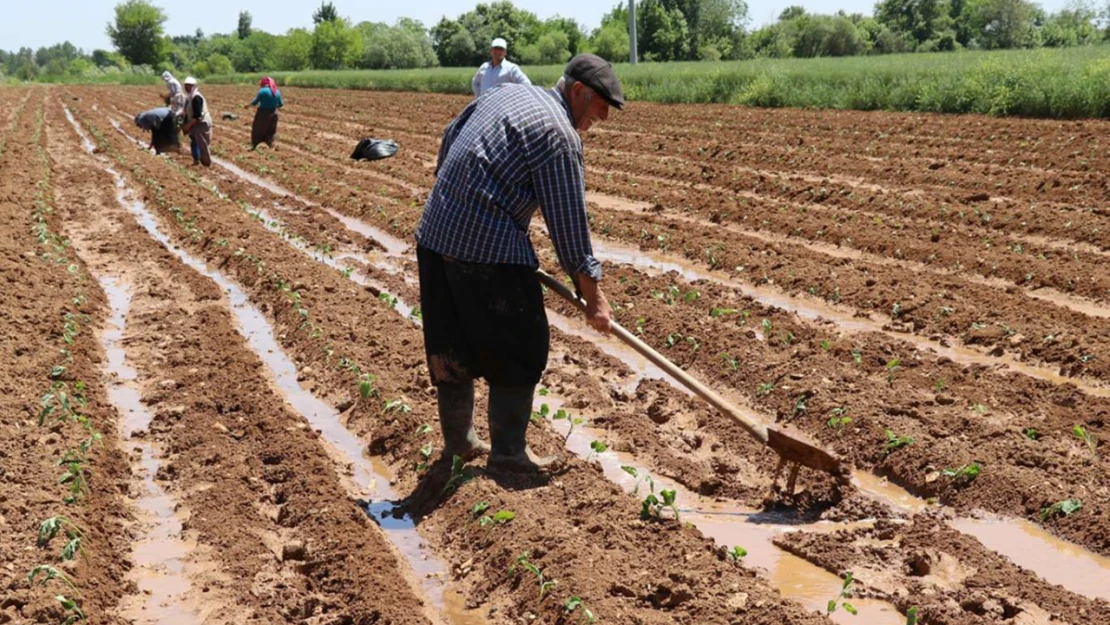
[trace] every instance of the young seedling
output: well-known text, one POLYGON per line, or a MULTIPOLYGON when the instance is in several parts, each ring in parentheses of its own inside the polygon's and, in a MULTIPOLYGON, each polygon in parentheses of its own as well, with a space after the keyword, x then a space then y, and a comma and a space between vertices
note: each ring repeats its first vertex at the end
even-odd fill
POLYGON ((635 467, 624 465, 620 468, 626 473, 637 479, 632 492, 636 496, 641 483, 645 481, 649 483, 652 492, 654 492, 654 483, 651 477, 646 473, 641 477, 638 471, 635 467))
POLYGON ((63 610, 71 613, 65 620, 61 622, 61 625, 71 625, 79 621, 87 620, 86 616, 74 600, 68 598, 63 595, 59 595, 54 598, 61 604, 63 610))
POLYGON ((422 310, 419 306, 415 306, 410 312, 409 317, 418 321, 422 321, 422 310))
POLYGON ((943 392, 946 387, 946 381, 942 376, 936 380, 935 385, 935 389, 937 393, 943 392))
POLYGON ((681 341, 683 337, 682 333, 669 333, 665 339, 665 343, 667 347, 672 347, 681 341))
POLYGON ((569 615, 572 614, 577 610, 581 610, 582 615, 578 622, 581 623, 592 624, 598 621, 591 610, 587 608, 583 600, 577 596, 573 596, 568 599, 564 605, 565 612, 569 615))
POLYGON ((895 435, 891 430, 887 429, 885 431, 886 439, 885 448, 887 455, 903 447, 913 444, 915 441, 912 437, 899 436, 895 435))
POLYGON ((727 353, 721 353, 719 356, 730 368, 733 372, 738 371, 738 360, 734 357, 727 353))
POLYGON ((980 475, 982 468, 979 462, 975 462, 953 469, 946 469, 942 471, 943 475, 952 479, 954 483, 960 483, 967 484, 973 481, 980 475))
POLYGON ((837 597, 829 601, 827 607, 827 615, 832 615, 838 607, 842 607, 846 611, 853 615, 859 614, 852 604, 844 600, 852 598, 852 586, 854 579, 852 573, 847 572, 840 592, 837 597))
POLYGON ((371 397, 378 397, 379 393, 376 387, 376 376, 369 373, 362 373, 359 377, 359 393, 361 397, 365 399, 371 397))
POLYGON ((427 470, 429 467, 430 460, 434 452, 434 447, 430 442, 428 444, 422 447, 419 452, 422 460, 413 468, 417 473, 421 473, 427 470))
POLYGON ((757 396, 761 397, 766 395, 772 392, 775 387, 774 383, 761 383, 757 385, 757 396))
POLYGON ((1028 438, 1033 441, 1037 441, 1039 437, 1039 432, 1035 428, 1030 427, 1023 429, 1023 434, 1028 438))
POLYGON ((388 413, 396 411, 402 414, 411 414, 412 408, 400 399, 386 401, 384 405, 384 411, 388 413))
POLYGON ((862 352, 859 350, 852 350, 851 355, 854 363, 858 365, 862 363, 862 352))
POLYGON ((728 551, 728 557, 733 561, 738 561, 745 557, 748 554, 747 550, 740 546, 734 546, 732 550, 728 551))
POLYGON ((539 599, 541 602, 549 590, 551 590, 558 582, 553 579, 547 579, 542 570, 530 561, 530 552, 525 551, 517 559, 514 565, 509 568, 509 574, 514 575, 518 566, 526 570, 531 573, 536 577, 539 589, 539 599))
POLYGON ((828 340, 824 340, 820 341, 820 346, 822 350, 827 351, 831 350, 831 342, 828 340))
POLYGON ((542 403, 538 411, 533 411, 531 415, 531 421, 535 423, 539 423, 544 419, 550 414, 550 408, 547 403, 542 403))
POLYGON ((480 517, 491 507, 489 502, 485 501, 477 502, 471 509, 472 517, 476 519, 480 517))
POLYGON ((652 518, 659 520, 663 519, 662 513, 664 508, 668 508, 673 512, 675 521, 680 519, 679 512, 675 504, 677 494, 675 490, 671 489, 664 489, 660 491, 661 500, 655 496, 654 492, 651 493, 643 500, 640 518, 646 520, 652 518))
POLYGON ((900 366, 900 360, 895 358, 887 362, 886 366, 887 374, 887 381, 889 386, 893 386, 895 372, 900 366))
POLYGON ((728 308, 718 308, 716 307, 711 309, 710 316, 714 318, 717 318, 728 315, 735 314, 738 312, 736 309, 728 308))
POLYGON ((597 440, 593 440, 590 444, 591 451, 585 459, 587 462, 592 458, 594 454, 599 454, 603 453, 607 451, 608 447, 605 443, 597 440))
POLYGON ((61 581, 72 589, 76 590, 76 586, 62 573, 52 566, 46 565, 38 565, 32 569, 27 578, 30 584, 34 585, 36 583, 43 585, 56 578, 61 581), (37 579, 41 572, 44 576, 41 580, 37 579))
POLYGON ((452 459, 452 466, 451 475, 444 488, 444 493, 454 492, 461 486, 472 479, 473 477, 466 467, 465 462, 461 456, 455 455, 452 459))
POLYGON ((1060 501, 1052 505, 1041 510, 1041 523, 1045 522, 1048 518, 1053 517, 1058 515, 1062 515, 1066 517, 1078 511, 1082 508, 1082 503, 1079 499, 1072 498, 1060 501))
POLYGON ((563 409, 558 409, 552 419, 555 420, 567 420, 569 427, 567 432, 564 437, 564 444, 568 441, 573 431, 575 426, 583 424, 584 420, 580 418, 573 417, 563 409))
POLYGON ((1097 438, 1081 425, 1076 425, 1072 428, 1072 432, 1075 437, 1086 444, 1091 452, 1092 456, 1097 456, 1097 438))
POLYGON ((68 504, 76 503, 82 495, 86 494, 88 490, 87 482, 84 476, 83 460, 77 457, 74 452, 68 451, 62 460, 58 460, 58 465, 64 467, 65 471, 57 482, 60 484, 68 484, 70 494, 62 500, 68 504))
POLYGON ((907 610, 906 619, 906 625, 918 625, 918 607, 912 607, 907 610))
POLYGON ((804 393, 798 397, 795 402, 793 414, 796 416, 803 413, 807 411, 807 402, 809 397, 809 393, 804 393))
POLYGON ((830 414, 832 415, 827 421, 827 426, 834 431, 838 438, 842 433, 844 428, 853 421, 851 417, 847 415, 847 409, 842 407, 831 409, 830 414))

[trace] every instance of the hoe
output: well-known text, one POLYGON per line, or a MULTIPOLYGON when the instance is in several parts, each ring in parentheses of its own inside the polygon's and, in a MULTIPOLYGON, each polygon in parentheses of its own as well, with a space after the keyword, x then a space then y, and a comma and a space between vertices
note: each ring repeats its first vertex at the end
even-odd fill
MULTIPOLYGON (((788 433, 783 425, 769 426, 750 417, 711 389, 707 387, 614 321, 611 321, 612 334, 666 372, 685 387, 741 426, 748 433, 759 442, 776 452, 781 457, 773 475, 773 483, 777 483, 784 467, 790 463, 790 472, 787 480, 785 493, 788 497, 793 495, 798 473, 801 466, 832 474, 840 484, 847 482, 849 475, 849 468, 822 448, 808 441, 798 433, 788 433)), ((541 283, 580 309, 585 310, 585 303, 555 278, 540 269, 537 274, 541 283)))

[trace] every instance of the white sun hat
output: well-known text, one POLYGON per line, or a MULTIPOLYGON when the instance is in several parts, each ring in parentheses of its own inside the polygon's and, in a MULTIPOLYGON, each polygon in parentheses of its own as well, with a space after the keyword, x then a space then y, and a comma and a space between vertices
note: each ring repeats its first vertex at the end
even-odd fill
POLYGON ((197 81, 195 77, 190 76, 185 79, 185 80, 183 84, 186 85, 196 85, 197 81))
POLYGON ((495 38, 492 42, 490 46, 492 48, 496 48, 507 49, 507 43, 505 39, 498 37, 500 38, 495 38))

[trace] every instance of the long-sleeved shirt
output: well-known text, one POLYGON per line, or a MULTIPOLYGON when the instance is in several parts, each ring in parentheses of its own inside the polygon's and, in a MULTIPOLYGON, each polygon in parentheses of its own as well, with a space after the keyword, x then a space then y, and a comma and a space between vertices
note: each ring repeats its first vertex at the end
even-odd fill
POLYGON ((472 79, 472 89, 476 97, 482 95, 500 85, 510 83, 515 84, 532 85, 530 81, 518 65, 507 60, 502 60, 499 65, 494 66, 489 62, 483 63, 472 79))
POLYGON ((283 101, 280 89, 275 95, 269 87, 262 87, 250 105, 258 105, 260 109, 273 110, 283 107, 283 101))
POLYGON ((431 192, 415 235, 419 246, 466 262, 525 265, 536 269, 538 262, 528 233, 534 210, 540 207, 562 268, 573 277, 580 272, 599 281, 602 267, 592 252, 586 207, 582 142, 575 130, 569 105, 560 91, 520 85, 508 85, 470 103, 445 130, 436 168, 437 180, 431 192))
POLYGON ((160 107, 145 111, 137 115, 134 120, 137 126, 145 130, 154 130, 160 128, 167 118, 171 117, 172 113, 171 108, 160 107))

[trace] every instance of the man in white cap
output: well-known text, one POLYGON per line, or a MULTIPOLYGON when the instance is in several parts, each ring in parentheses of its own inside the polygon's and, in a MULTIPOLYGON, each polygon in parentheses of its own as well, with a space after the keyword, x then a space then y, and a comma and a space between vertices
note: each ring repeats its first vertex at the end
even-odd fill
POLYGON ((497 38, 492 41, 490 51, 491 61, 482 64, 472 80, 472 87, 474 94, 478 97, 502 84, 511 83, 528 85, 532 84, 518 65, 505 59, 507 51, 507 41, 502 38, 497 38))

